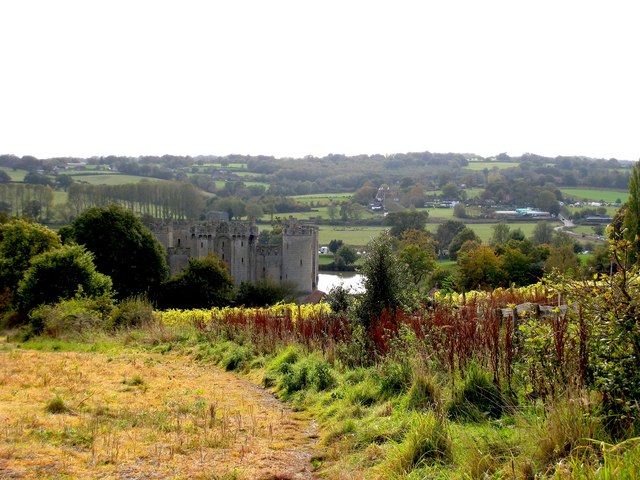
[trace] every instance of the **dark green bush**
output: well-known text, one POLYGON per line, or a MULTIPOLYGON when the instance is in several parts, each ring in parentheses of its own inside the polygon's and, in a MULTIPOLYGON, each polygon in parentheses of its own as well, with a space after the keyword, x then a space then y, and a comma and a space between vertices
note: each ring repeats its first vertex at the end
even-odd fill
POLYGON ((154 321, 154 317, 153 308, 146 298, 139 296, 135 296, 121 301, 113 311, 111 317, 111 323, 114 328, 118 328, 122 327, 126 328, 137 327, 150 324, 154 321))

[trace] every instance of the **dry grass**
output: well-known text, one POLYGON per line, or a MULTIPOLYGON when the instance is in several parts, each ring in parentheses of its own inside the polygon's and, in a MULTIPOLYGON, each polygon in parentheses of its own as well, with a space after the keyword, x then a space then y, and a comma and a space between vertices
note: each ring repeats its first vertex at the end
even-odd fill
POLYGON ((288 411, 268 393, 241 379, 213 367, 207 367, 181 357, 127 353, 110 356, 92 353, 24 351, 3 347, 0 352, 0 471, 4 478, 216 478, 264 479, 311 478, 309 420, 300 415, 288 411), (65 408, 55 413, 46 410, 52 399, 60 399, 65 408))

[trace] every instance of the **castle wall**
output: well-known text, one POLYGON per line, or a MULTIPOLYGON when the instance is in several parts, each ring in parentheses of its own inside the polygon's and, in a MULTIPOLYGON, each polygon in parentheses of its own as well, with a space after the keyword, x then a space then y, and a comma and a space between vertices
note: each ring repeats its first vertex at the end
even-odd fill
POLYGON ((283 236, 282 261, 282 281, 292 283, 298 286, 299 290, 309 292, 316 290, 318 279, 318 242, 317 227, 302 225, 296 225, 285 228, 283 236))
POLYGON ((152 226, 152 230, 167 252, 171 276, 175 275, 185 269, 191 257, 202 259, 213 253, 226 264, 235 283, 269 280, 278 283, 292 284, 300 292, 308 293, 317 289, 318 271, 318 236, 316 227, 292 224, 284 228, 282 245, 257 246, 258 229, 253 225, 242 222, 217 222, 200 223, 174 222, 167 225, 152 226))

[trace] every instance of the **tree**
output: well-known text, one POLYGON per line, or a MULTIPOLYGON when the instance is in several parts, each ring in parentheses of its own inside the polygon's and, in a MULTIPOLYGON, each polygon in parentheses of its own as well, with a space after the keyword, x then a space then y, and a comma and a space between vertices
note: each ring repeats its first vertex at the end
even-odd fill
POLYGON ((330 251, 335 254, 341 246, 343 246, 343 240, 333 239, 329 242, 328 246, 329 250, 330 251))
POLYGON ((550 247, 550 253, 544 264, 544 268, 545 272, 551 272, 552 270, 556 270, 563 274, 572 274, 578 271, 580 263, 573 249, 573 245, 566 244, 559 247, 550 247))
POLYGON ((333 221, 337 218, 338 212, 338 207, 336 203, 335 202, 331 202, 327 207, 327 215, 328 213, 330 219, 333 221))
POLYGON ((456 261, 458 252, 464 243, 468 241, 474 241, 480 243, 480 239, 476 234, 471 228, 465 226, 462 230, 460 230, 452 240, 448 246, 449 254, 449 258, 456 261))
POLYGON ((435 270, 436 262, 435 242, 432 236, 427 232, 423 230, 409 230, 404 232, 398 246, 398 255, 400 259, 407 267, 416 288, 418 288, 423 279, 435 270))
POLYGON ((93 262, 93 256, 84 247, 77 245, 66 245, 45 252, 33 258, 31 264, 20 283, 18 288, 19 306, 22 311, 28 311, 40 305, 54 303, 62 299, 68 299, 80 294, 92 298, 94 298, 112 294, 112 283, 109 277, 98 272, 93 262))
POLYGON ((634 166, 630 176, 629 185, 629 196, 623 222, 625 230, 624 233, 624 238, 632 243, 631 253, 633 262, 639 258, 640 246, 640 160, 634 166))
POLYGON ((492 235, 489 241, 489 245, 495 248, 497 246, 507 243, 510 239, 510 228, 507 224, 503 223, 499 223, 492 226, 492 235))
POLYGON ((461 192, 459 187, 451 182, 447 182, 442 188, 442 195, 444 199, 449 200, 459 200, 461 192))
POLYGON ((62 228, 60 232, 65 242, 74 241, 84 246, 94 254, 96 266, 100 272, 110 276, 118 298, 126 298, 134 295, 150 293, 164 281, 168 274, 168 268, 163 247, 150 231, 129 211, 117 205, 106 207, 95 207, 86 211, 71 224, 62 228))
POLYGON ((504 280, 504 273, 502 269, 500 260, 493 249, 491 247, 476 244, 471 246, 475 242, 468 242, 463 247, 458 261, 459 277, 459 286, 466 289, 478 289, 493 288, 501 285, 504 280))
POLYGON ((394 311, 410 307, 410 295, 411 289, 408 284, 410 277, 405 266, 394 253, 392 245, 392 238, 388 232, 383 232, 369 243, 361 271, 365 292, 361 298, 358 308, 358 318, 365 328, 369 327, 373 319, 379 317, 383 310, 394 311))
POLYGON ((384 219, 384 224, 390 226, 391 225, 390 234, 399 239, 403 232, 409 230, 424 230, 428 217, 428 213, 411 210, 405 210, 403 211, 393 212, 388 214, 384 219))
POLYGON ((536 207, 543 211, 549 212, 552 215, 557 215, 560 211, 560 205, 555 195, 552 191, 548 190, 542 190, 538 195, 536 203, 536 207))
POLYGON ((335 253, 336 257, 341 258, 345 265, 351 265, 356 261, 358 257, 356 251, 351 247, 346 245, 342 245, 335 253))
POLYGON ((465 206, 463 203, 457 203, 454 207, 454 211, 453 213, 454 217, 459 218, 467 218, 467 214, 465 206))
POLYGON ((448 249, 449 245, 453 239, 461 230, 465 228, 464 223, 458 220, 447 220, 447 221, 439 225, 436 232, 436 238, 439 251, 441 255, 444 250, 448 249))
POLYGON ((53 231, 42 225, 20 219, 16 219, 0 226, 0 278, 1 286, 8 289, 11 293, 15 294, 19 282, 23 277, 32 258, 44 252, 61 247, 60 237, 53 231))
POLYGON ((9 183, 11 180, 11 178, 9 174, 4 170, 0 170, 0 183, 9 183))
POLYGON ((190 259, 187 268, 181 273, 171 279, 162 286, 162 294, 158 299, 158 304, 163 308, 208 308, 228 305, 233 300, 233 281, 224 262, 212 255, 204 259, 190 259))
POLYGON ((538 223, 535 227, 532 233, 532 240, 535 245, 548 244, 552 242, 554 230, 548 222, 543 221, 538 223))

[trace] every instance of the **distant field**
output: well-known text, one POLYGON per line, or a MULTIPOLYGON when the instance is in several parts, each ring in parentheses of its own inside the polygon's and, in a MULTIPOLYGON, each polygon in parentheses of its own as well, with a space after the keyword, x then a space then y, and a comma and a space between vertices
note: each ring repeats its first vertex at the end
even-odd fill
MULTIPOLYGON (((328 208, 325 206, 320 207, 313 207, 313 211, 305 212, 295 212, 283 214, 279 216, 293 217, 302 220, 306 220, 313 219, 319 217, 323 219, 329 220, 328 208)), ((367 210, 363 212, 361 219, 368 219, 377 217, 381 214, 377 213, 373 213, 367 210)), ((339 216, 339 209, 338 211, 338 218, 339 216)))
POLYGON ((619 198, 623 203, 627 201, 629 195, 628 191, 619 190, 578 189, 580 188, 561 188, 562 195, 568 195, 580 200, 588 200, 597 202, 602 201, 610 203, 614 203, 619 198))
POLYGON ((54 205, 58 205, 63 204, 67 202, 68 196, 67 192, 55 190, 53 193, 53 197, 54 205))
POLYGON ((466 195, 468 199, 470 199, 478 196, 482 193, 484 192, 484 188, 467 188, 469 189, 465 189, 466 195))
POLYGON ((329 193, 325 194, 318 194, 300 195, 292 196, 291 198, 301 203, 331 203, 332 201, 339 202, 343 201, 351 197, 354 193, 329 193))
POLYGON ((12 168, 4 167, 0 167, 0 170, 2 170, 6 172, 10 177, 12 182, 20 182, 24 181, 24 178, 28 172, 25 170, 15 170, 15 172, 12 168))
POLYGON ((89 175, 73 176, 74 180, 81 182, 85 182, 94 185, 121 185, 141 182, 139 181, 146 180, 152 182, 165 182, 165 180, 154 178, 121 174, 116 174, 111 173, 107 174, 97 174, 89 175))
POLYGON ((342 240, 346 245, 361 246, 366 245, 371 239, 379 235, 387 227, 354 227, 332 226, 328 226, 322 225, 319 230, 319 243, 322 245, 326 245, 333 239, 337 239, 342 240))
POLYGON ((516 162, 498 162, 492 161, 488 162, 474 161, 470 161, 468 166, 464 168, 472 170, 482 170, 486 167, 488 170, 497 169, 504 169, 517 167, 520 164, 516 162))
POLYGON ((577 212, 582 210, 586 208, 604 208, 606 209, 606 213, 607 215, 612 217, 616 214, 619 209, 619 207, 612 206, 604 207, 591 207, 585 206, 587 207, 567 207, 569 211, 573 212, 577 212))

